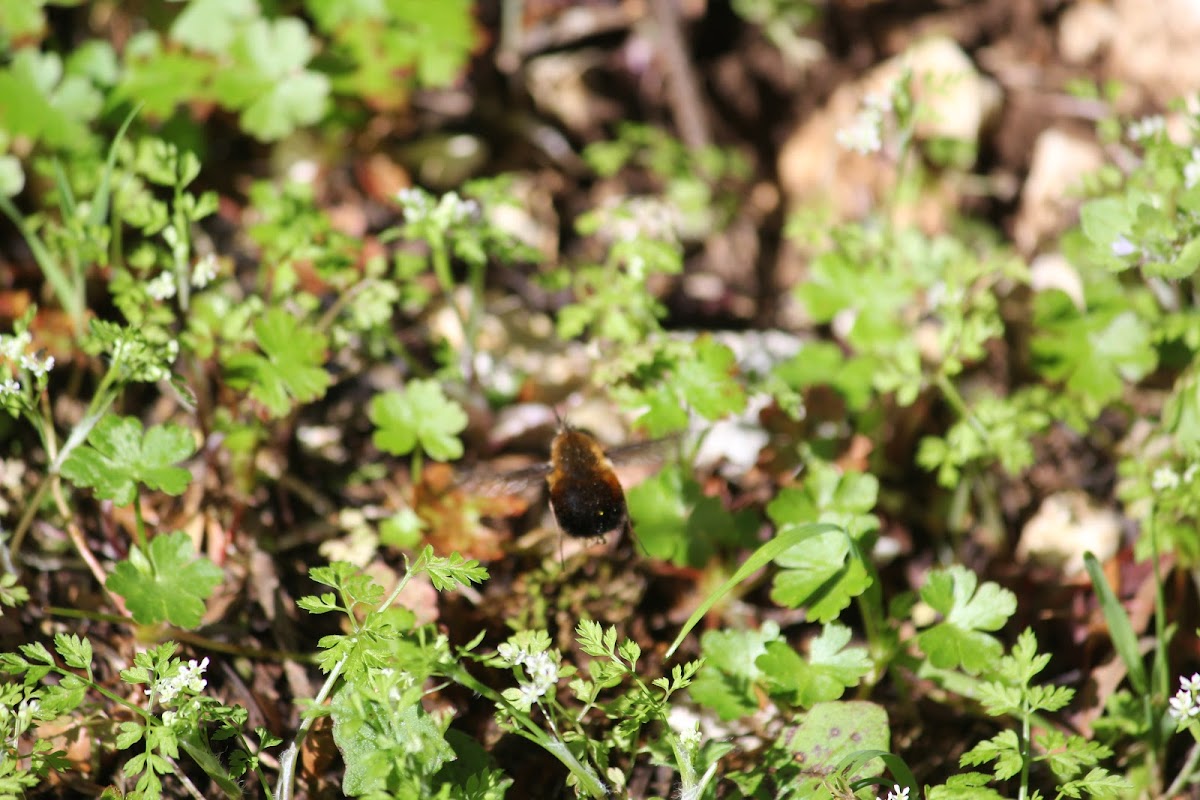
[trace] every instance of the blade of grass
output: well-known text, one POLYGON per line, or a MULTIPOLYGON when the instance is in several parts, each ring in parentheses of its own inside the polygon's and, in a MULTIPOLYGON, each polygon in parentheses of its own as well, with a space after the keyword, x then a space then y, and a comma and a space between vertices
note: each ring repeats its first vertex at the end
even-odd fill
POLYGON ((74 323, 77 331, 81 330, 84 309, 83 297, 75 291, 71 281, 63 267, 53 255, 40 238, 30 227, 26 218, 7 197, 0 196, 0 209, 12 222, 24 239, 55 294, 74 323))
POLYGON ((89 222, 94 225, 103 224, 108 217, 111 194, 111 179, 115 166, 118 146, 122 141, 129 127, 140 112, 144 103, 138 102, 126 117, 116 134, 111 144, 107 155, 104 169, 101 174, 100 181, 93 198, 89 222))
POLYGON ((1141 696, 1148 694, 1149 686, 1144 664, 1138 646, 1137 639, 1127 614, 1109 585, 1095 556, 1089 552, 1084 555, 1085 566, 1090 576, 1113 642, 1114 647, 1127 668, 1131 683, 1136 693, 1141 696))
POLYGON ((732 576, 700 605, 687 621, 667 652, 665 657, 669 659, 690 632, 717 602, 739 584, 782 552, 814 536, 829 532, 843 530, 838 526, 828 523, 807 523, 809 524, 787 526, 774 538, 757 549, 732 576))
POLYGON ((838 769, 848 775, 859 769, 862 765, 875 758, 881 759, 894 781, 886 781, 881 778, 866 778, 851 784, 851 788, 856 791, 867 786, 876 785, 882 788, 889 788, 895 784, 908 789, 914 799, 919 797, 919 786, 913 774, 903 759, 896 755, 887 751, 869 749, 853 752, 840 763, 838 769))

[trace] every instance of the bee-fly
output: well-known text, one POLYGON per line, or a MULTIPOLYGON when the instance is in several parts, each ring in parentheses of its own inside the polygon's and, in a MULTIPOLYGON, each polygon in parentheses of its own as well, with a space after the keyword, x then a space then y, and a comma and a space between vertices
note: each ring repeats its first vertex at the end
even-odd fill
POLYGON ((551 445, 550 471, 547 478, 551 508, 562 532, 570 536, 588 539, 600 537, 619 528, 632 534, 623 489, 610 460, 597 440, 589 434, 562 424, 551 445))
POLYGON ((615 471, 613 462, 626 463, 660 455, 665 443, 674 440, 669 438, 620 446, 607 453, 597 439, 587 432, 572 427, 560 418, 558 430, 552 441, 549 462, 482 480, 467 478, 467 485, 498 487, 502 491, 513 491, 544 478, 547 484, 551 509, 561 533, 575 538, 598 539, 618 529, 636 541, 629 518, 624 491, 615 471))

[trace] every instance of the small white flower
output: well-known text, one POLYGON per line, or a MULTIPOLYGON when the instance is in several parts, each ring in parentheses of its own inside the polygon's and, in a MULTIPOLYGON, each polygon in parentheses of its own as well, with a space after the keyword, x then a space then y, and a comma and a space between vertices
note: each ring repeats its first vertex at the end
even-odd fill
POLYGON ((180 665, 178 672, 174 676, 157 680, 151 688, 145 691, 147 695, 156 694, 160 703, 164 705, 171 704, 180 693, 185 689, 194 694, 200 693, 207 686, 207 681, 201 677, 208 666, 209 660, 206 656, 200 663, 190 659, 187 664, 180 665))
POLYGON ((1184 167, 1184 172, 1185 186, 1190 189, 1194 187, 1200 180, 1200 148, 1192 148, 1190 161, 1184 167))
POLYGON ((198 694, 206 688, 207 681, 201 677, 209 664, 209 660, 206 656, 202 661, 198 663, 194 660, 188 660, 190 661, 179 670, 178 678, 182 685, 189 689, 193 693, 198 694))
POLYGON ((862 109, 847 127, 838 130, 835 135, 836 142, 845 149, 865 155, 879 152, 882 148, 882 136, 883 114, 878 110, 868 107, 862 109))
POLYGON ((398 191, 397 199, 401 206, 406 220, 412 222, 425 219, 429 216, 433 208, 430 196, 422 190, 415 187, 409 187, 398 191))
POLYGON ((532 683, 520 683, 519 688, 520 696, 517 705, 524 710, 528 710, 545 694, 545 690, 532 683))
POLYGON ((908 800, 909 792, 908 787, 902 787, 898 785, 894 785, 892 790, 887 794, 887 800, 908 800))
POLYGON ((11 395, 16 395, 20 393, 21 389, 20 383, 14 379, 10 378, 0 383, 0 396, 11 395))
POLYGON ((645 259, 638 255, 634 255, 630 257, 627 266, 628 272, 631 278, 640 281, 644 280, 647 271, 645 259))
POLYGON ((32 336, 27 330, 18 335, 0 335, 0 359, 6 360, 12 362, 18 362, 26 349, 32 340, 32 336))
POLYGON ((146 290, 150 297, 160 301, 168 299, 175 296, 176 292, 176 287, 173 275, 169 272, 164 271, 155 278, 146 284, 146 290))
POLYGON ((691 749, 697 749, 701 743, 702 739, 702 735, 699 726, 699 722, 696 722, 691 729, 680 732, 679 737, 682 743, 687 747, 691 749))
POLYGON ((211 253, 209 253, 199 259, 194 266, 190 280, 193 287, 199 289, 203 288, 213 281, 217 276, 219 269, 219 264, 215 255, 211 253))
POLYGON ((515 666, 523 664, 528 657, 528 653, 523 649, 516 646, 508 642, 499 645, 497 649, 497 655, 510 665, 515 666))
POLYGON ((1165 131, 1166 127, 1165 117, 1158 115, 1150 115, 1134 121, 1129 124, 1126 130, 1128 138, 1134 141, 1143 141, 1151 138, 1165 131))
POLYGON ((1171 716, 1177 720, 1182 721, 1190 717, 1193 708, 1192 697, 1191 693, 1181 690, 1169 700, 1169 712, 1171 716))
POLYGON ((864 109, 876 112, 882 116, 893 111, 892 91, 894 91, 894 87, 886 93, 869 92, 864 97, 862 103, 864 109))
POLYGON ((172 710, 163 711, 162 717, 162 721, 165 726, 170 727, 174 724, 178 715, 176 711, 172 710))
POLYGON ((1168 466, 1164 466, 1155 470, 1151 479, 1151 486, 1157 492, 1173 489, 1180 485, 1180 476, 1174 469, 1168 466))
POLYGON ((20 359, 20 367, 32 373, 35 377, 40 378, 49 373, 53 368, 55 364, 55 360, 53 356, 48 356, 44 359, 39 361, 37 357, 26 356, 22 355, 20 359))
POLYGON ((1181 690, 1183 690, 1195 693, 1200 691, 1200 673, 1195 673, 1189 678, 1182 676, 1180 678, 1181 690))
POLYGON ((550 654, 544 651, 527 658, 525 666, 526 670, 532 681, 534 686, 540 690, 540 694, 544 694, 558 681, 558 668, 550 654))
POLYGON ((442 229, 447 230, 468 220, 477 210, 478 206, 474 201, 464 200, 458 196, 456 192, 449 192, 442 196, 431 215, 442 229))

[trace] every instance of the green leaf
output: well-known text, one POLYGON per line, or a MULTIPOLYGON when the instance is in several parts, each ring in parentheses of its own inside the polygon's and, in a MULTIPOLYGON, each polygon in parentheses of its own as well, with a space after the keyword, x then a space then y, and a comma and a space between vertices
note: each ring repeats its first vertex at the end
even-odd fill
POLYGON ((919 594, 926 603, 944 616, 943 620, 918 635, 918 642, 934 667, 949 669, 960 667, 970 674, 976 674, 995 666, 1004 650, 997 640, 982 631, 997 631, 1016 610, 1016 596, 993 582, 985 582, 976 593, 977 577, 973 572, 958 564, 946 570, 932 572, 919 594))
POLYGON ((427 546, 414 568, 422 567, 428 573, 435 588, 439 591, 445 591, 453 589, 460 585, 468 586, 472 583, 481 583, 488 578, 488 571, 473 559, 466 559, 456 551, 447 557, 433 556, 431 547, 427 546))
POLYGON ((759 702, 753 687, 762 677, 758 659, 766 653, 769 644, 777 642, 786 646, 786 642, 780 638, 779 626, 775 622, 766 621, 759 630, 740 630, 708 631, 700 638, 704 665, 687 691, 696 702, 713 710, 721 719, 726 721, 749 715, 758 709, 759 702))
POLYGON ((728 414, 738 413, 745 408, 746 400, 745 392, 737 378, 737 370, 733 351, 706 335, 700 337, 694 342, 691 357, 681 361, 675 371, 675 388, 692 408, 709 420, 716 420, 728 414))
POLYGON ((1059 787, 1060 792, 1065 796, 1075 798, 1082 797, 1085 792, 1091 797, 1100 798, 1120 797, 1125 796, 1134 789, 1133 784, 1124 777, 1112 774, 1100 767, 1095 767, 1084 778, 1066 783, 1059 787))
POLYGON ((446 398, 439 384, 433 380, 415 380, 409 382, 402 391, 390 391, 372 398, 368 411, 369 419, 378 427, 372 439, 378 448, 395 455, 402 455, 412 452, 418 446, 433 459, 444 461, 461 457, 464 448, 457 436, 467 425, 467 416, 460 406, 446 398))
POLYGON ((1064 382, 1069 390, 1085 399, 1090 416, 1097 414, 1101 408, 1121 396, 1125 382, 1136 382, 1153 370, 1157 363, 1157 355, 1152 344, 1149 326, 1127 305, 1112 305, 1082 313, 1061 290, 1041 292, 1035 299, 1035 328, 1038 332, 1031 345, 1038 368, 1050 379, 1064 382))
POLYGON ((815 536, 779 555, 775 560, 782 569, 775 577, 771 592, 771 600, 792 609, 808 603, 808 618, 818 622, 829 622, 857 596, 861 594, 871 585, 871 578, 859 558, 852 556, 852 549, 846 533, 839 530, 815 536))
POLYGON ((61 634, 55 634, 55 648, 63 658, 67 666, 77 669, 89 669, 92 658, 92 647, 89 640, 74 634, 61 634))
POLYGON ((830 342, 812 342, 806 344, 794 357, 777 365, 772 373, 788 386, 797 390, 819 385, 829 385, 843 396, 851 410, 860 411, 866 409, 872 397, 874 363, 872 358, 848 356, 837 344, 830 342))
POLYGON ((801 525, 789 525, 781 529, 774 538, 760 546, 723 584, 710 593, 696 609, 684 624, 663 658, 669 659, 699 622, 704 619, 710 609, 734 588, 769 563, 782 552, 834 528, 827 524, 812 523, 801 525))
POLYGON ((718 549, 733 549, 750 543, 759 518, 749 510, 734 513, 725 509, 720 499, 705 495, 699 483, 686 471, 677 465, 670 465, 628 491, 627 502, 634 530, 642 547, 653 557, 670 560, 677 564, 699 567, 709 562, 718 549))
POLYGON ((221 54, 227 53, 239 29, 261 15, 257 0, 190 0, 171 26, 169 35, 172 40, 199 52, 221 54))
POLYGON ((138 482, 171 495, 180 495, 192 479, 189 470, 174 465, 192 456, 196 449, 193 434, 187 428, 172 424, 151 427, 144 435, 141 422, 137 418, 107 415, 99 421, 88 435, 87 444, 74 449, 62 467, 62 475, 77 485, 93 487, 98 497, 114 500, 117 505, 128 505, 134 501, 138 482))
POLYGON ((140 624, 152 624, 165 621, 187 630, 198 626, 205 610, 205 601, 223 578, 222 570, 206 558, 195 554, 190 537, 183 531, 152 538, 145 554, 136 546, 131 549, 129 558, 117 564, 105 584, 109 590, 123 597, 136 622, 140 624))
POLYGON ((851 637, 850 628, 830 623, 810 645, 808 660, 803 659, 784 641, 775 641, 767 644, 765 653, 756 659, 755 664, 772 686, 792 703, 808 708, 820 703, 839 699, 846 688, 854 687, 873 668, 865 647, 846 647, 851 637))
POLYGON ((25 182, 24 172, 20 162, 14 155, 0 155, 0 197, 14 197, 23 190, 25 182))
POLYGON ((816 521, 833 523, 847 531, 856 541, 867 535, 877 533, 880 525, 878 518, 870 513, 878 500, 879 484, 877 477, 868 473, 844 473, 832 464, 815 459, 809 462, 809 472, 801 488, 786 487, 767 506, 767 515, 778 525, 816 521))
POLYGON ((224 106, 242 110, 241 123, 244 129, 264 142, 282 138, 300 126, 315 123, 323 117, 327 109, 330 83, 325 75, 304 68, 315 51, 307 27, 299 18, 285 17, 273 20, 257 19, 238 29, 230 48, 230 55, 238 67, 223 70, 214 77, 213 92, 224 106))
POLYGON ((327 337, 311 326, 303 324, 281 308, 271 308, 254 325, 255 336, 262 353, 236 353, 226 360, 230 384, 238 388, 249 388, 250 395, 261 402, 276 418, 289 413, 294 403, 310 402, 323 396, 330 383, 330 376, 323 367, 327 337))
POLYGON ((179 103, 206 95, 206 83, 217 68, 212 61, 173 49, 165 49, 157 31, 146 30, 135 33, 125 47, 125 71, 115 92, 115 99, 142 104, 147 116, 160 119, 169 117, 179 103))
POLYGON ((1153 272, 1147 267, 1146 275, 1152 274, 1170 280, 1182 280, 1194 274, 1200 266, 1200 238, 1194 238, 1182 246, 1174 259, 1162 269, 1153 272))
POLYGON ((1098 742, 1090 741, 1079 735, 1068 735, 1062 731, 1051 729, 1035 736, 1037 748, 1042 754, 1035 758, 1047 764, 1059 782, 1064 782, 1076 778, 1083 770, 1094 767, 1102 760, 1112 756, 1112 750, 1098 742))
MULTIPOLYGON (((866 750, 888 751, 890 735, 887 713, 880 705, 863 701, 837 701, 816 704, 802 719, 787 747, 803 765, 806 774, 823 778, 837 770, 857 753, 866 750)), ((848 777, 853 781, 880 775, 884 764, 877 759, 858 765, 848 777)), ((791 795, 797 797, 812 796, 807 793, 791 795)))
POLYGON ((927 800, 1007 800, 1006 796, 985 785, 993 778, 985 774, 973 772, 950 776, 944 785, 931 788, 927 795, 927 800))
POLYGON ((1080 225, 1085 237, 1098 249, 1112 253, 1113 244, 1120 237, 1129 233, 1133 225, 1134 217, 1124 199, 1119 197, 1108 197, 1090 201, 1084 204, 1080 211, 1080 225))
POLYGON ((1018 739, 1015 731, 1010 729, 1002 731, 995 736, 978 744, 960 757, 960 766, 976 766, 994 761, 994 777, 1001 780, 1009 778, 1020 772, 1023 760, 1018 739))
POLYGON ((0 0, 0 50, 8 51, 14 40, 26 39, 35 41, 40 39, 47 26, 43 10, 44 0, 0 0))
POLYGON ((69 150, 84 148, 91 140, 87 124, 99 114, 103 105, 103 97, 86 77, 78 75, 65 74, 62 59, 53 52, 42 53, 34 46, 18 49, 7 68, 0 70, 0 96, 5 100, 0 105, 0 129, 12 136, 26 136, 35 141, 42 141, 53 147, 69 150))

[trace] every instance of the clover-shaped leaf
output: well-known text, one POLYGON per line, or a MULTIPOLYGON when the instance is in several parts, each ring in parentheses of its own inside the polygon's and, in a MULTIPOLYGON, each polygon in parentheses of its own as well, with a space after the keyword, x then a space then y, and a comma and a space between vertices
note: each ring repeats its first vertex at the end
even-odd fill
POLYGON ((103 97, 87 77, 67 72, 60 56, 52 52, 42 53, 37 47, 25 47, 17 50, 6 67, 0 70, 0 96, 5 99, 0 105, 0 130, 4 130, 11 136, 27 136, 34 141, 42 140, 50 146, 70 149, 79 148, 81 142, 90 141, 87 124, 99 114, 103 106, 103 97))
POLYGON ((820 622, 829 622, 856 597, 870 586, 871 580, 859 558, 849 558, 851 551, 846 535, 839 530, 810 537, 801 544, 786 550, 775 559, 782 570, 776 575, 770 596, 775 603, 793 608, 808 603, 808 618, 820 622))
POLYGON ((844 473, 828 462, 813 460, 810 465, 809 474, 802 488, 785 488, 768 504, 767 515, 778 525, 791 523, 826 522, 835 524, 847 531, 857 541, 864 535, 878 532, 879 519, 870 512, 876 504, 879 488, 878 478, 868 473, 844 473))
POLYGON ((974 573, 962 566, 956 565, 946 570, 932 573, 920 592, 921 598, 930 606, 943 615, 944 619, 918 635, 918 642, 933 666, 944 669, 961 668, 971 674, 977 674, 994 665, 1003 653, 1002 645, 985 631, 997 631, 1016 610, 1016 596, 993 582, 986 582, 976 590, 978 581, 974 573))
POLYGON ((464 448, 456 435, 466 427, 467 416, 460 406, 446 398, 439 384, 432 380, 415 380, 408 383, 402 391, 391 391, 376 396, 370 403, 368 415, 377 428, 372 441, 381 449, 395 455, 403 455, 411 452, 418 446, 433 459, 445 461, 461 457, 464 448))
POLYGON ((104 416, 88 434, 87 445, 81 445, 72 452, 62 467, 62 475, 76 485, 92 487, 98 497, 112 500, 118 505, 128 505, 134 501, 138 482, 171 495, 179 495, 185 490, 191 478, 189 470, 174 465, 190 457, 197 450, 193 436, 187 428, 172 424, 152 427, 143 434, 142 422, 132 417, 104 416))
POLYGON ((213 83, 213 91, 224 105, 242 110, 241 125, 262 141, 277 140, 292 132, 296 127, 317 122, 325 115, 331 85, 327 76, 304 68, 314 53, 314 46, 305 23, 296 18, 286 17, 273 20, 257 19, 239 28, 230 46, 230 55, 239 67, 220 72, 213 83))
POLYGON ((780 630, 776 623, 768 621, 763 624, 760 630, 731 630, 707 632, 700 638, 705 664, 688 690, 695 701, 713 710, 722 720, 731 720, 753 713, 759 706, 753 685, 761 679, 761 671, 757 661, 773 643, 787 644, 780 639, 780 630))
POLYGON ((1092 415, 1119 397, 1125 384, 1138 381, 1156 367, 1158 358, 1152 342, 1150 326, 1133 309, 1131 304, 1114 302, 1081 312, 1063 292, 1055 290, 1041 293, 1035 298, 1035 324, 1040 333, 1033 339, 1032 348, 1037 367, 1050 379, 1063 382, 1071 392, 1079 395, 1092 415))
POLYGON ((768 642, 764 653, 755 659, 755 664, 776 692, 787 696, 790 702, 809 708, 817 703, 840 699, 846 688, 855 686, 871 669, 871 661, 864 647, 846 647, 851 637, 851 630, 843 625, 829 624, 811 644, 808 659, 804 659, 785 641, 768 642))
POLYGON ((129 558, 117 564, 105 584, 108 589, 123 598, 135 621, 141 624, 152 624, 165 621, 182 628, 194 628, 199 624, 205 610, 205 601, 223 577, 222 570, 205 557, 196 555, 190 537, 181 530, 151 540, 145 552, 136 546, 131 549, 129 558))
POLYGON ((731 413, 738 413, 744 409, 746 402, 745 392, 735 376, 737 369, 733 352, 726 346, 704 336, 695 340, 690 358, 682 359, 675 370, 675 387, 688 404, 707 419, 714 420, 731 413))
POLYGON ((170 28, 170 39, 197 51, 216 54, 225 54, 235 38, 239 28, 258 18, 261 13, 257 0, 192 0, 180 13, 170 28))
POLYGON ((254 324, 255 336, 263 354, 239 353, 228 358, 226 364, 229 375, 229 383, 237 388, 249 388, 250 395, 261 402, 275 416, 282 416, 290 411, 294 402, 307 402, 321 398, 330 383, 330 376, 322 366, 326 347, 326 337, 313 327, 304 325, 282 309, 272 308, 254 324))

